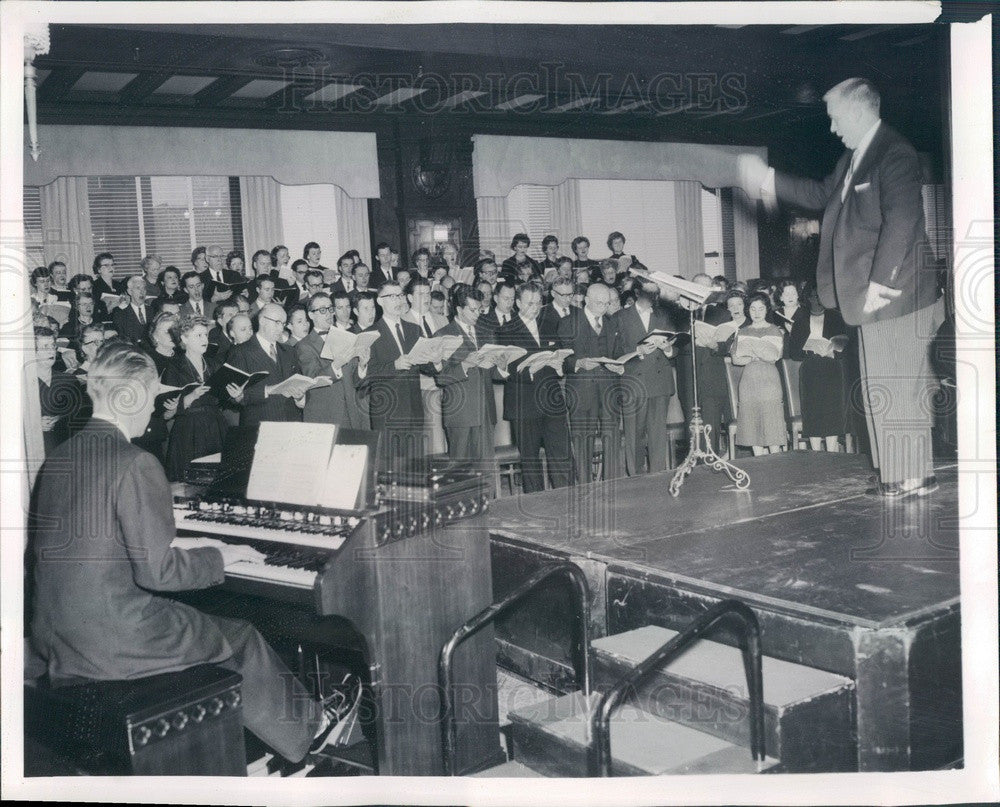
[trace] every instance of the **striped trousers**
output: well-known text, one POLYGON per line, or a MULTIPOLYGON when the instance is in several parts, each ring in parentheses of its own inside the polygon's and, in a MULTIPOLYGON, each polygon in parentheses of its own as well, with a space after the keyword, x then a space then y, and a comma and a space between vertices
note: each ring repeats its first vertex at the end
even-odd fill
POLYGON ((922 478, 932 474, 932 452, 931 431, 934 416, 933 403, 938 383, 931 366, 929 350, 932 338, 941 321, 942 300, 931 305, 897 318, 861 325, 859 331, 860 388, 851 392, 852 402, 863 409, 867 423, 873 463, 883 483, 890 484, 913 478, 922 478))

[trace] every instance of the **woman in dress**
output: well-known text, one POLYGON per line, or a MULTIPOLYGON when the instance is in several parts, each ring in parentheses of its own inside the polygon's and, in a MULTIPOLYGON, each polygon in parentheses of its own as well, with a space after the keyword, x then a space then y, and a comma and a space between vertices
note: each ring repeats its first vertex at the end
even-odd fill
POLYGON ((35 351, 34 364, 39 386, 39 398, 44 450, 48 454, 82 425, 87 417, 85 393, 79 381, 72 375, 55 369, 56 353, 55 333, 51 328, 35 327, 35 351))
POLYGON ((785 335, 785 346, 784 357, 790 359, 788 337, 797 319, 808 318, 808 310, 800 304, 800 286, 792 280, 781 280, 772 296, 775 304, 772 312, 771 321, 780 327, 785 335))
POLYGON ((777 453, 787 442, 787 430, 785 421, 782 389, 776 363, 782 357, 783 339, 782 330, 766 321, 770 310, 769 297, 763 293, 755 293, 748 298, 747 311, 749 319, 737 332, 731 355, 733 364, 745 367, 739 384, 736 444, 751 447, 755 456, 767 453, 777 453))
MULTIPOLYGON (((175 325, 175 334, 182 352, 168 362, 160 381, 167 386, 182 387, 197 381, 200 386, 180 397, 167 447, 165 464, 168 478, 172 481, 182 481, 185 468, 193 459, 221 451, 226 428, 226 423, 217 399, 210 391, 209 382, 217 366, 204 356, 208 346, 209 321, 202 317, 185 317, 175 325)), ((229 385, 227 392, 232 388, 239 392, 235 385, 229 385)))
POLYGON ((103 326, 95 317, 95 305, 93 297, 88 293, 82 293, 72 301, 69 316, 66 323, 60 328, 59 336, 70 340, 70 346, 78 347, 85 328, 92 326, 98 326, 102 331, 103 337, 103 326))
POLYGON ((502 262, 501 273, 508 282, 517 285, 525 281, 521 278, 526 277, 530 279, 541 279, 541 272, 538 263, 526 253, 532 242, 526 233, 517 233, 512 238, 511 245, 512 255, 502 262))
POLYGON ((808 307, 799 308, 803 315, 796 318, 788 340, 788 357, 801 362, 799 378, 802 419, 802 436, 808 438, 812 450, 834 451, 839 451, 839 435, 848 433, 847 390, 843 351, 848 339, 846 326, 838 311, 824 308, 820 302, 815 287, 806 288, 808 307))

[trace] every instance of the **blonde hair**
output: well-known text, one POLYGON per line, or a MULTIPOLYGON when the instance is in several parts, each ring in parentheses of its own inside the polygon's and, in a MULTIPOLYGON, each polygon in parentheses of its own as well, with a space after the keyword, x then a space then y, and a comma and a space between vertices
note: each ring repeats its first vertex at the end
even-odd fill
POLYGON ((854 77, 844 80, 833 87, 824 94, 823 101, 828 102, 832 100, 838 100, 860 105, 878 115, 880 110, 880 94, 874 84, 867 79, 854 77))

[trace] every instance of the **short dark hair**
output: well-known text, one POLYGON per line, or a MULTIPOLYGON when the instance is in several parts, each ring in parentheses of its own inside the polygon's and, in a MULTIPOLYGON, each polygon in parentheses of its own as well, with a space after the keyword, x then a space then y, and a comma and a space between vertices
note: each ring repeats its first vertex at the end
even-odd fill
POLYGON ((92 266, 92 270, 95 275, 98 271, 102 261, 108 259, 114 260, 114 256, 109 252, 101 252, 95 256, 92 266))
POLYGON ((412 294, 414 289, 418 287, 430 287, 430 281, 418 274, 413 276, 412 275, 405 291, 408 294, 412 294))
POLYGON ((311 241, 306 243, 303 249, 303 260, 307 257, 310 250, 316 248, 320 248, 320 246, 317 242, 311 241))
POLYGON ((529 247, 531 243, 531 238, 525 233, 516 233, 512 238, 510 246, 510 249, 515 249, 517 243, 524 242, 529 247))
POLYGON ((728 303, 730 299, 737 298, 741 300, 743 304, 744 314, 747 315, 747 296, 738 290, 731 290, 724 295, 722 299, 722 305, 728 308, 728 303))
POLYGON ((239 306, 234 298, 231 297, 216 304, 213 314, 213 320, 216 322, 220 322, 221 316, 226 310, 233 309, 237 311, 239 310, 239 306))
POLYGON ((573 260, 566 256, 564 256, 559 258, 556 262, 557 269, 563 265, 563 264, 568 263, 572 268, 573 264, 573 260))
POLYGON ((543 291, 542 287, 536 281, 528 281, 516 287, 515 292, 517 301, 520 302, 526 293, 533 292, 542 295, 543 291))
POLYGON ((278 244, 273 247, 270 252, 271 263, 273 267, 277 267, 277 255, 279 251, 283 250, 287 251, 287 247, 283 244, 278 244))
POLYGON ((157 281, 162 286, 164 278, 167 273, 172 273, 177 275, 180 281, 181 276, 181 272, 176 266, 170 265, 162 269, 158 276, 157 281))
POLYGON ((305 279, 308 284, 309 279, 319 278, 321 283, 323 279, 323 273, 316 269, 309 269, 305 275, 305 279))
POLYGON ((478 279, 480 276, 483 268, 488 265, 492 265, 497 268, 496 260, 492 258, 480 258, 474 265, 474 273, 473 271, 474 278, 478 279))
POLYGON ((387 249, 392 250, 391 246, 386 242, 382 241, 377 244, 375 248, 376 253, 383 249, 387 249))
POLYGON ((75 291, 81 282, 85 281, 88 282, 93 283, 93 276, 82 273, 74 275, 67 283, 69 289, 75 291))
POLYGON ((444 292, 439 289, 436 289, 431 292, 430 296, 431 300, 440 301, 447 303, 447 298, 444 292))
POLYGON ((203 246, 199 246, 194 249, 191 254, 190 261, 192 265, 194 265, 199 255, 207 255, 207 248, 203 246))
POLYGON ((51 278, 51 272, 47 266, 37 266, 31 273, 30 278, 30 282, 33 287, 35 286, 36 282, 39 278, 51 278))
POLYGON ((184 273, 181 277, 181 281, 182 287, 186 288, 187 281, 192 278, 200 280, 201 279, 200 274, 192 270, 184 273))
POLYGON ((617 231, 612 231, 609 235, 607 239, 607 247, 611 250, 613 241, 620 238, 623 242, 626 241, 625 236, 621 232, 617 231))
POLYGON ((575 254, 578 245, 585 243, 590 247, 590 243, 589 239, 583 236, 577 236, 572 240, 571 244, 571 248, 575 254))
POLYGON ((456 311, 465 307, 468 301, 471 300, 481 304, 484 300, 484 296, 478 289, 471 287, 468 284, 460 283, 454 286, 451 292, 452 303, 456 311))
POLYGON ((357 308, 361 300, 371 300, 377 307, 376 294, 371 291, 364 291, 356 294, 353 303, 353 308, 357 308))
POLYGON ((270 254, 267 250, 259 249, 253 254, 251 261, 251 265, 255 263, 261 255, 266 256, 270 259, 270 254))
POLYGON ((261 285, 265 282, 269 282, 276 286, 275 279, 271 275, 267 274, 258 275, 255 279, 255 285, 259 292, 261 285))
POLYGON ((550 234, 545 236, 542 241, 541 246, 542 250, 545 251, 548 245, 553 242, 558 245, 559 241, 555 235, 550 234))
POLYGON ((772 305, 769 295, 765 292, 755 292, 746 297, 745 308, 745 313, 749 318, 749 308, 751 303, 759 301, 763 303, 765 306, 767 314, 770 314, 772 310, 772 305))
POLYGON ((411 263, 416 265, 417 257, 422 255, 426 256, 429 261, 432 257, 430 252, 426 247, 421 247, 414 251, 411 258, 411 263))
POLYGON ((306 271, 308 271, 308 266, 307 262, 303 259, 298 259, 293 261, 290 268, 293 273, 298 273, 298 267, 306 267, 306 271))
POLYGON ((315 309, 311 308, 311 307, 317 298, 325 298, 328 302, 333 303, 329 293, 322 291, 318 292, 310 297, 308 302, 306 305, 307 309, 307 313, 315 309))
POLYGON ((228 269, 231 265, 232 261, 238 258, 245 263, 245 257, 242 251, 234 249, 230 251, 227 255, 225 261, 225 265, 228 269))
POLYGON ((55 260, 48 264, 47 268, 49 269, 50 273, 54 271, 55 266, 61 266, 67 268, 66 262, 55 260))

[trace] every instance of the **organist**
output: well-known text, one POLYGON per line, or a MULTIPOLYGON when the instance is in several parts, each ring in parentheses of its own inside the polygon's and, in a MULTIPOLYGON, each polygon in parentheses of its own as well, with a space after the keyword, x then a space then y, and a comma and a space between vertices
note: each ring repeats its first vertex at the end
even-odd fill
POLYGON ((176 537, 170 488, 162 467, 153 456, 128 442, 143 433, 153 408, 158 376, 152 359, 130 345, 109 342, 98 354, 89 368, 88 387, 95 409, 88 425, 54 451, 40 471, 36 489, 36 505, 29 524, 34 580, 31 639, 54 687, 93 682, 143 678, 211 662, 241 674, 244 726, 292 763, 339 741, 360 698, 360 687, 347 697, 339 690, 322 702, 314 700, 254 627, 247 622, 209 615, 168 597, 165 593, 206 588, 223 582, 225 571, 237 562, 260 562, 262 554, 247 546, 176 537))

